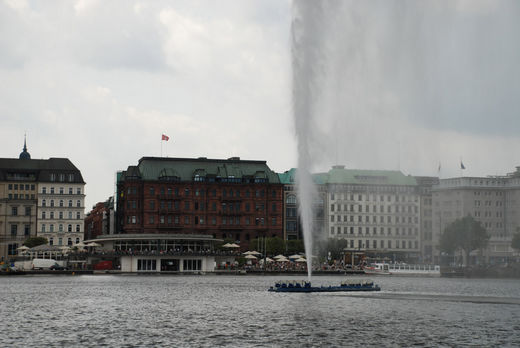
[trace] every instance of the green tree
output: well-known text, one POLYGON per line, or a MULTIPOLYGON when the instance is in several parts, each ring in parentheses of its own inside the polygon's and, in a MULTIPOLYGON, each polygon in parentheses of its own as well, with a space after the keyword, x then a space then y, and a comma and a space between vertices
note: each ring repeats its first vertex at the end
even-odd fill
POLYGON ((512 242, 512 248, 516 249, 516 250, 520 251, 520 231, 516 230, 519 231, 513 235, 512 242))
POLYGON ((27 239, 26 239, 23 244, 24 245, 30 248, 49 243, 48 242, 48 240, 44 237, 31 237, 27 239))
POLYGON ((293 254, 305 252, 305 249, 303 240, 299 239, 301 240, 289 240, 285 242, 286 244, 287 253, 289 254, 293 254))
POLYGON ((441 236, 439 246, 440 250, 448 253, 452 253, 458 250, 462 250, 465 255, 466 262, 469 262, 469 255, 473 250, 477 250, 485 247, 488 243, 489 237, 484 227, 470 215, 460 219, 457 219, 447 226, 441 236))
POLYGON ((271 238, 267 238, 266 245, 266 250, 268 255, 274 255, 281 254, 285 253, 285 243, 283 239, 279 237, 273 237, 271 238))
MULTIPOLYGON (((344 248, 348 247, 348 240, 344 239, 340 239, 330 238, 329 240, 328 238, 327 248, 332 260, 337 259, 335 260, 341 259, 344 251, 344 248)), ((327 255, 328 257, 328 252, 327 255)))

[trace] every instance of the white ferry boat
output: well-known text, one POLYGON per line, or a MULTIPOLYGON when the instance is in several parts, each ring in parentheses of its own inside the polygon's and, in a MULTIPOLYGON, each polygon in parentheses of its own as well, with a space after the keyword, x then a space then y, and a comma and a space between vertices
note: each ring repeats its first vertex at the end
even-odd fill
POLYGON ((415 276, 425 276, 440 277, 441 273, 440 272, 440 265, 418 264, 389 264, 389 271, 392 275, 415 276))
POLYGON ((400 264, 378 263, 371 263, 363 268, 365 274, 378 275, 391 275, 414 276, 425 276, 440 277, 440 266, 436 265, 420 264, 400 264))

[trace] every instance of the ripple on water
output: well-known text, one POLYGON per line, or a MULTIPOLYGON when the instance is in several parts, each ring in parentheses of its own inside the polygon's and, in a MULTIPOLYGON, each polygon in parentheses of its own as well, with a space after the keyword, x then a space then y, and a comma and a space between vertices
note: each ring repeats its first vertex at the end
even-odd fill
MULTIPOLYGON (((366 345, 403 346, 520 345, 519 329, 520 307, 514 304, 503 304, 489 299, 520 298, 520 281, 504 281, 401 278, 376 278, 385 290, 379 294, 352 296, 345 294, 278 294, 265 291, 277 278, 256 276, 203 276, 199 277, 165 276, 84 276, 78 277, 22 277, 1 279, 0 291, 3 295, 0 310, 4 329, 0 331, 0 341, 5 346, 20 346, 147 347, 151 346, 202 347, 227 346, 253 347, 280 346, 284 347, 366 345), (472 301, 462 301, 467 297, 472 301)), ((321 277, 313 282, 337 283, 339 278, 321 277)))

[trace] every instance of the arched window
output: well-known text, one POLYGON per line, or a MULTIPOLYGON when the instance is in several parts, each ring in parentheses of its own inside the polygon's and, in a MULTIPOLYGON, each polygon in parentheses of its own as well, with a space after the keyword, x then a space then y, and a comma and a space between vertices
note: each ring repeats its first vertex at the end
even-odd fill
POLYGON ((49 245, 52 246, 53 244, 53 238, 51 238, 53 237, 49 238, 49 245))
POLYGON ((68 238, 67 243, 68 246, 72 246, 72 238, 68 238))
POLYGON ((286 203, 289 204, 296 204, 296 196, 294 195, 288 195, 286 199, 286 203))
POLYGON ((68 232, 72 232, 72 225, 70 224, 68 224, 67 230, 68 232))

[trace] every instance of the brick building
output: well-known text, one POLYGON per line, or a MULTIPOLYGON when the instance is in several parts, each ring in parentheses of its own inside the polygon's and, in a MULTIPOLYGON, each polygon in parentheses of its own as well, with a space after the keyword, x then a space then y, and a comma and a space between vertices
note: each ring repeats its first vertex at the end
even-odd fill
POLYGON ((84 223, 84 232, 85 230, 84 239, 87 240, 94 239, 101 235, 114 234, 114 221, 115 217, 114 204, 114 200, 111 196, 107 201, 103 202, 98 202, 86 216, 84 223))
POLYGON ((241 249, 247 249, 250 240, 260 237, 283 237, 282 229, 283 187, 276 173, 271 170, 264 161, 241 160, 237 156, 227 159, 142 157, 137 166, 130 166, 124 171, 118 173, 117 192, 116 233, 125 234, 158 234, 207 235, 220 239, 230 239, 240 244, 241 249))

